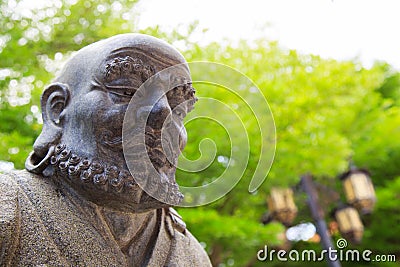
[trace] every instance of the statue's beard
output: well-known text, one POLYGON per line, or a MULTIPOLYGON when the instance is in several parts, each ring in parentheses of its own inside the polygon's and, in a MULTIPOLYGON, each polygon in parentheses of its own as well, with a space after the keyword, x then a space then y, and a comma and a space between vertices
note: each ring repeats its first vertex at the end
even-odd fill
MULTIPOLYGON (((57 177, 66 182, 77 192, 96 204, 119 210, 133 212, 140 212, 179 204, 183 197, 175 180, 175 163, 170 163, 163 152, 153 143, 156 139, 146 135, 146 150, 142 150, 147 155, 153 166, 158 173, 157 177, 146 172, 138 173, 133 172, 133 177, 126 167, 119 167, 111 163, 102 161, 97 159, 90 159, 70 150, 65 144, 59 144, 55 146, 53 154, 50 159, 50 163, 57 177), (166 200, 161 197, 158 196, 167 196, 166 200)), ((140 161, 132 163, 135 164, 144 164, 143 156, 140 161)), ((150 167, 143 166, 138 168, 146 170, 150 167)))
POLYGON ((134 179, 144 191, 159 201, 173 205, 179 204, 183 198, 175 179, 175 174, 178 157, 180 153, 180 148, 179 141, 181 137, 179 133, 168 127, 165 129, 156 130, 146 125, 146 129, 131 131, 124 136, 124 158, 129 169, 134 176, 134 179), (162 139, 162 130, 164 135, 162 139))

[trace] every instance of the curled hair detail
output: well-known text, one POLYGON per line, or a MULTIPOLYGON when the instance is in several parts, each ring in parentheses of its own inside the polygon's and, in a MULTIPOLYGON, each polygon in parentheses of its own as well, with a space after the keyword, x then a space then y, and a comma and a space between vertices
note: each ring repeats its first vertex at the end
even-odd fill
POLYGON ((85 183, 90 182, 107 192, 111 190, 119 192, 124 188, 131 189, 137 186, 135 181, 128 171, 124 170, 119 170, 118 166, 109 166, 94 160, 92 161, 86 158, 81 158, 75 154, 74 154, 63 144, 58 144, 55 148, 53 154, 50 159, 50 164, 54 166, 56 171, 71 180, 79 180, 85 183))
POLYGON ((131 74, 135 74, 139 75, 142 81, 145 81, 155 73, 154 66, 144 64, 142 60, 137 58, 133 58, 129 56, 125 57, 119 57, 115 58, 110 62, 106 66, 106 80, 111 81, 119 78, 122 76, 126 76, 131 74))

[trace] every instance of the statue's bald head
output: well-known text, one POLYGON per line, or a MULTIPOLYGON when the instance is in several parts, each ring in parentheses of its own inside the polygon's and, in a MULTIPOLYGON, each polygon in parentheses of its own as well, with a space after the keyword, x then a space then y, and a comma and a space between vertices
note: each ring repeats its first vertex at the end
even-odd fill
POLYGON ((93 85, 93 83, 99 83, 112 90, 116 88, 120 89, 124 87, 128 89, 132 88, 137 89, 148 78, 152 75, 168 67, 186 62, 183 56, 174 47, 162 40, 148 35, 140 34, 121 34, 92 44, 80 50, 68 61, 55 81, 66 84, 75 91, 83 88, 87 88, 93 85))
MULTIPOLYGON (((76 52, 65 65, 58 76, 44 92, 41 101, 43 120, 43 131, 34 144, 34 150, 26 162, 26 168, 30 171, 38 173, 51 173, 54 168, 49 163, 60 169, 62 173, 75 177, 66 179, 94 201, 110 204, 115 207, 122 201, 118 197, 121 183, 133 188, 136 193, 140 191, 129 176, 122 147, 122 129, 125 113, 131 100, 137 91, 149 78, 174 66, 180 65, 167 78, 180 81, 169 83, 166 87, 156 86, 146 90, 142 101, 136 102, 137 108, 132 110, 134 120, 129 122, 133 130, 137 125, 136 119, 141 117, 141 112, 148 110, 145 124, 146 146, 152 163, 163 177, 168 177, 167 183, 173 192, 178 191, 174 176, 177 153, 174 153, 174 163, 169 162, 161 144, 161 129, 165 121, 170 120, 168 125, 172 125, 169 136, 177 136, 178 142, 168 141, 173 146, 183 149, 186 139, 186 133, 183 126, 183 118, 195 102, 194 90, 191 85, 189 69, 183 56, 169 44, 161 40, 147 35, 137 34, 122 34, 92 44, 76 52), (87 167, 81 165, 83 158, 100 164, 91 164, 94 170, 88 174, 87 167), (98 174, 98 166, 105 170, 111 161, 115 170, 98 174), (101 187, 110 195, 99 195, 96 185, 101 187), (181 110, 175 114, 177 106, 181 110), (88 179, 95 184, 87 183, 88 179), (74 158, 70 163, 73 152, 74 158)), ((137 203, 148 203, 149 207, 155 203, 139 194, 127 191, 121 197, 128 207, 139 209, 137 203), (138 198, 129 202, 134 195, 138 198)))

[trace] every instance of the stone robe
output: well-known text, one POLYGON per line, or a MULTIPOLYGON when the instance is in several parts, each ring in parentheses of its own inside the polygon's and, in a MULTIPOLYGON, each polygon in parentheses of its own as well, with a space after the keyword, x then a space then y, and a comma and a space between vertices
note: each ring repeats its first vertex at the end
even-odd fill
POLYGON ((84 199, 62 185, 56 183, 51 179, 30 173, 24 170, 0 175, 0 266, 180 266, 211 266, 209 259, 200 244, 185 228, 184 224, 173 209, 159 209, 148 212, 146 219, 135 231, 127 231, 135 235, 126 241, 126 246, 122 248, 102 208, 84 199))

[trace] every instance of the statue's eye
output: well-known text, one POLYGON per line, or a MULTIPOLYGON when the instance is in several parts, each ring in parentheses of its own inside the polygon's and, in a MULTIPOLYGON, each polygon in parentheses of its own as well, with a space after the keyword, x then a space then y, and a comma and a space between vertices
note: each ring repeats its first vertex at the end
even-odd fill
POLYGON ((108 93, 110 98, 114 104, 122 104, 129 103, 129 102, 131 99, 132 98, 125 95, 117 94, 113 92, 110 92, 108 93))

